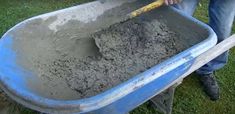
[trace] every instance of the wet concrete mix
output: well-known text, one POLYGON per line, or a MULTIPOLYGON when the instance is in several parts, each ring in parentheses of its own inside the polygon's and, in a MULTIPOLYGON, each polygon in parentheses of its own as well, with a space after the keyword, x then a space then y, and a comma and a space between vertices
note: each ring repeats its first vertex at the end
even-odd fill
MULTIPOLYGON (((49 42, 49 40, 42 36, 46 34, 44 31, 39 38, 30 39, 26 39, 29 44, 28 44, 23 40, 21 40, 22 43, 19 48, 19 43, 17 48, 22 49, 25 55, 31 53, 32 57, 28 57, 32 62, 23 63, 28 67, 35 71, 48 87, 61 86, 56 82, 59 80, 65 83, 66 86, 74 91, 79 98, 85 98, 93 96, 115 86, 148 69, 182 51, 183 48, 177 39, 181 36, 169 29, 167 25, 155 19, 150 19, 137 18, 113 25, 108 28, 102 30, 83 38, 76 38, 80 36, 73 36, 73 40, 71 44, 67 43, 70 41, 62 35, 64 39, 60 40, 59 36, 53 35, 49 42), (73 47, 66 50, 62 50, 67 46, 73 47), (32 45, 34 42, 35 46, 27 47, 27 45, 32 45), (77 54, 84 55, 79 57, 75 55, 77 54), (92 45, 87 47, 87 43, 92 45), (45 48, 40 51, 41 47, 45 48), (80 49, 80 52, 75 50, 80 49), (81 46, 78 48, 75 46, 81 46), (91 48, 87 50, 86 48, 91 48)), ((51 92, 51 94, 58 94, 55 92, 51 92)))

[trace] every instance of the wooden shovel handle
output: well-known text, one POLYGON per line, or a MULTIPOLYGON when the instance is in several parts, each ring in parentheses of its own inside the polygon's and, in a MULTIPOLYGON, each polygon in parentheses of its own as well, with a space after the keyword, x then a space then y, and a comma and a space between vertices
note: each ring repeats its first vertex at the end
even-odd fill
POLYGON ((164 4, 164 0, 158 0, 154 2, 143 7, 132 12, 131 11, 130 17, 132 18, 137 16, 143 13, 150 11, 163 5, 164 4))

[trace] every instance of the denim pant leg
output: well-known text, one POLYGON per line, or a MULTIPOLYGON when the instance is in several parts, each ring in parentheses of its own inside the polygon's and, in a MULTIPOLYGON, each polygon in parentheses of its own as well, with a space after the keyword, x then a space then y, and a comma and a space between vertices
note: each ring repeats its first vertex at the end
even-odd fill
POLYGON ((192 16, 198 4, 198 2, 201 0, 183 0, 181 3, 177 4, 174 5, 174 7, 182 11, 188 15, 191 15, 192 16))
MULTIPOLYGON (((209 9, 209 23, 210 27, 214 30, 218 38, 218 42, 220 42, 222 41, 230 35, 234 18, 235 14, 235 0, 210 0, 209 9)), ((212 72, 221 68, 227 63, 228 57, 228 52, 226 52, 224 53, 215 59, 211 61, 202 67, 198 70, 197 71, 198 74, 207 74, 214 73, 212 72)))

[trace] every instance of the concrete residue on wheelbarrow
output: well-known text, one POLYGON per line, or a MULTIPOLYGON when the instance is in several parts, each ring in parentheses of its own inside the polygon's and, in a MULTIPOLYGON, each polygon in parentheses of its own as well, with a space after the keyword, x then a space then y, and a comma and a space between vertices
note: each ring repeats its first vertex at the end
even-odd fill
POLYGON ((23 41, 16 46, 24 55, 27 60, 20 60, 21 64, 28 68, 37 74, 39 78, 43 82, 42 86, 46 88, 55 88, 61 86, 67 86, 62 90, 50 89, 50 94, 56 98, 57 94, 61 94, 57 91, 65 91, 70 89, 76 94, 76 98, 85 98, 96 95, 119 84, 144 71, 183 50, 183 46, 181 46, 179 40, 177 40, 180 36, 171 30, 163 23, 161 23, 157 20, 138 17, 134 19, 121 23, 116 24, 88 36, 80 36, 76 33, 76 29, 72 30, 74 34, 68 38, 69 33, 63 32, 59 34, 49 34, 46 32, 36 38, 27 39, 28 44, 23 41), (47 35, 53 38, 43 37, 47 35), (31 45, 35 43, 35 47, 31 45))

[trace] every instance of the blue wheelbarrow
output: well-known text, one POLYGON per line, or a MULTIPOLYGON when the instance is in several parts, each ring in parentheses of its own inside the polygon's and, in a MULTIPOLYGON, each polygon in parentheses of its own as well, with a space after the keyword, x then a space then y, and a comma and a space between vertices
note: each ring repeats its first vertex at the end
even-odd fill
MULTIPOLYGON (((63 85, 54 87, 47 88, 44 84, 46 83, 39 79, 38 75, 31 72, 30 67, 22 67, 20 60, 23 61, 27 61, 27 55, 18 55, 19 50, 14 47, 20 40, 27 42, 23 37, 19 37, 17 34, 26 30, 28 30, 27 34, 31 35, 32 39, 38 34, 43 34, 45 38, 52 34, 50 32, 44 33, 39 31, 37 27, 44 27, 52 32, 58 31, 62 29, 74 29, 79 27, 77 32, 84 33, 80 36, 86 36, 85 31, 89 31, 91 33, 114 24, 120 22, 122 18, 132 11, 153 1, 149 0, 142 1, 138 0, 110 0, 110 1, 103 3, 96 1, 68 8, 34 17, 26 20, 16 25, 4 34, 0 41, 0 86, 12 99, 27 107, 44 113, 61 114, 79 113, 84 114, 88 113, 95 114, 125 114, 176 84, 181 82, 185 77, 200 67, 220 54, 234 46, 234 36, 217 45, 217 37, 211 28, 205 24, 191 17, 185 15, 179 11, 171 7, 166 7, 164 6, 148 13, 152 13, 157 14, 156 18, 163 21, 173 30, 182 36, 181 41, 182 43, 187 49, 157 65, 139 74, 117 86, 95 96, 83 99, 77 99, 77 96, 63 85), (61 27, 71 20, 80 21, 66 28, 61 27), (55 91, 61 94, 57 96, 50 94, 50 91, 55 91), (36 23, 29 29, 27 28, 29 23, 36 23), (37 25, 39 20, 43 26, 37 25), (114 12, 120 12, 118 15, 114 12)), ((34 53, 43 53, 43 51, 38 52, 33 52, 29 54, 31 55, 34 53)), ((43 43, 41 42, 34 42, 36 43, 29 46, 33 46, 37 43, 43 43)), ((69 35, 73 35, 71 32, 69 35)))

